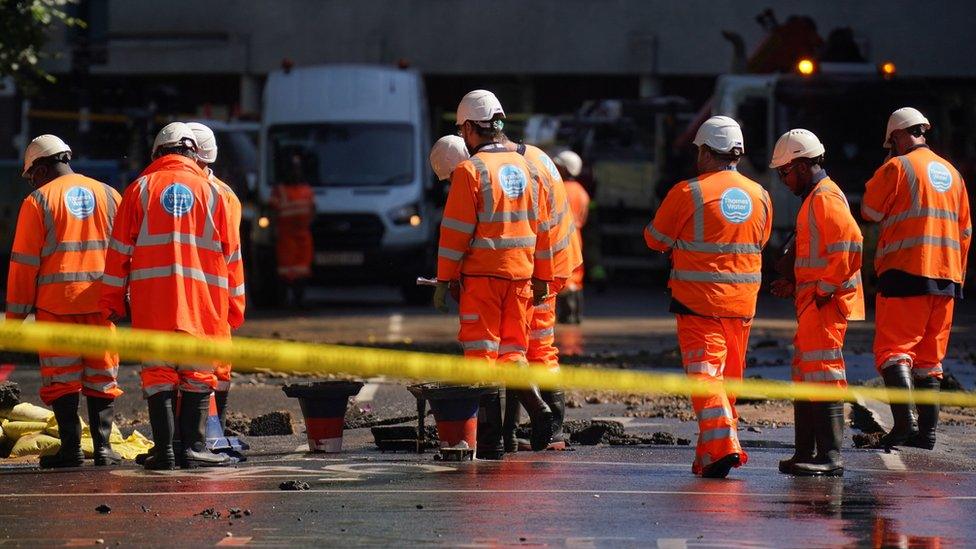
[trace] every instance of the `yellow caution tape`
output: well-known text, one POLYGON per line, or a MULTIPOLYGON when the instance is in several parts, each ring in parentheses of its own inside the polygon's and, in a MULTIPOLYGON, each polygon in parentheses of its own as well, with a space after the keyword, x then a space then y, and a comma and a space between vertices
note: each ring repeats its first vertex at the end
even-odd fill
MULTIPOLYGON (((291 373, 344 374, 366 377, 381 375, 409 379, 467 384, 491 383, 514 387, 537 385, 543 388, 601 390, 632 394, 708 395, 716 390, 716 385, 679 374, 578 367, 569 367, 553 372, 544 367, 490 366, 483 361, 447 355, 321 344, 300 343, 238 337, 230 341, 206 340, 183 334, 118 328, 114 330, 97 327, 36 322, 26 323, 8 321, 0 324, 0 346, 6 349, 32 352, 39 350, 97 355, 104 350, 116 351, 123 359, 139 361, 154 360, 184 364, 205 363, 216 360, 232 363, 238 371, 272 370, 291 373)), ((916 403, 976 407, 976 394, 967 392, 907 391, 853 386, 845 389, 819 383, 792 383, 754 379, 730 380, 724 382, 725 389, 735 395, 787 400, 856 401, 863 399, 905 403, 913 398, 916 403)))

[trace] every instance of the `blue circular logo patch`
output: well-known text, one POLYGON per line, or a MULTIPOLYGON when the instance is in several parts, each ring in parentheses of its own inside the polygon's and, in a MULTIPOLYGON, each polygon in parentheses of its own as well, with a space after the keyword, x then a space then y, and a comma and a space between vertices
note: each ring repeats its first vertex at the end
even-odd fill
POLYGON ((94 211, 96 206, 95 197, 92 191, 84 187, 76 187, 71 188, 65 193, 64 198, 65 204, 69 212, 78 219, 83 220, 90 216, 94 211))
POLYGON ((561 181, 561 177, 558 170, 556 166, 549 156, 543 153, 542 152, 541 157, 542 161, 545 165, 550 173, 551 176, 554 181, 561 181))
POLYGON ((722 214, 729 222, 737 224, 744 222, 750 217, 753 209, 752 200, 746 192, 739 188, 734 187, 726 190, 721 196, 720 206, 722 214))
POLYGON ((952 185, 952 176, 950 171, 942 164, 936 161, 931 161, 927 167, 927 172, 929 180, 932 185, 938 192, 943 193, 950 189, 952 185))
POLYGON ((512 199, 519 198, 524 192, 527 185, 527 178, 524 172, 516 166, 509 164, 505 164, 499 170, 499 176, 500 184, 505 195, 512 199))
POLYGON ((179 217, 187 213, 192 209, 194 202, 194 197, 192 191, 186 186, 180 183, 174 183, 165 188, 160 198, 160 203, 166 212, 175 217, 179 217))

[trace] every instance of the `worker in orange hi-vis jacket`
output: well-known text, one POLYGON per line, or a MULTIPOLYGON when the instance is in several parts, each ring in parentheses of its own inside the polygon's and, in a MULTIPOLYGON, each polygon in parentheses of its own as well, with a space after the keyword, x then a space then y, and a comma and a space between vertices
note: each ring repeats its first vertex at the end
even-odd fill
POLYGON ((644 234, 647 245, 654 250, 670 253, 672 267, 669 284, 672 296, 671 311, 676 314, 678 337, 684 367, 689 376, 706 383, 713 391, 709 394, 692 396, 692 403, 699 422, 699 436, 692 472, 708 478, 724 478, 732 468, 746 464, 747 457, 738 440, 735 396, 727 393, 722 383, 725 378, 742 379, 747 345, 761 280, 761 253, 771 234, 772 212, 768 193, 757 183, 738 173, 736 166, 744 150, 742 132, 735 120, 724 116, 712 116, 700 127, 693 142, 698 146, 697 177, 678 183, 666 196, 644 234))
MULTIPOLYGON (((570 150, 564 150, 557 154, 553 159, 563 180, 570 207, 580 240, 580 246, 582 250, 582 230, 586 223, 589 213, 590 197, 584 187, 577 179, 582 171, 582 159, 574 152, 570 150)), ((570 279, 560 294, 557 303, 557 311, 559 322, 577 324, 581 322, 583 303, 583 288, 585 272, 585 266, 581 263, 573 272, 570 279)))
MULTIPOLYGON (((463 97, 458 107, 456 123, 471 155, 454 170, 440 231, 437 280, 433 304, 439 310, 447 312, 446 300, 451 281, 461 280, 459 340, 466 356, 514 363, 526 363, 532 305, 541 303, 547 298, 553 277, 553 256, 550 241, 552 230, 546 223, 549 218, 548 206, 541 180, 533 176, 535 170, 522 154, 508 150, 503 143, 503 109, 494 94, 485 90, 474 90, 463 97)), ((542 450, 550 443, 554 425, 552 412, 536 388, 519 391, 519 398, 529 411, 533 426, 533 449, 542 450)), ((478 453, 482 458, 501 459, 504 451, 499 427, 491 447, 479 448, 478 453)), ((500 409, 490 411, 492 424, 501 427, 501 413, 500 409)))
MULTIPOLYGON (((843 346, 849 320, 863 320, 865 316, 861 273, 863 238, 843 192, 822 167, 826 149, 815 134, 805 129, 793 129, 781 136, 774 147, 770 167, 777 170, 783 183, 803 201, 796 218, 795 240, 792 246, 792 275, 772 282, 771 292, 780 297, 794 297, 798 325, 794 340, 793 381, 819 383, 843 388, 847 386, 843 346)), ((845 418, 842 402, 796 400, 794 404, 795 452, 791 458, 779 462, 779 471, 800 476, 843 475, 841 451, 845 418)))
MULTIPOLYGON (((110 232, 120 199, 119 194, 108 185, 73 172, 69 164, 72 152, 65 142, 53 135, 42 135, 32 140, 25 152, 23 175, 35 189, 23 202, 19 213, 9 266, 6 312, 7 321, 24 320, 32 311, 38 321, 97 326, 112 328, 114 324, 103 319, 99 311, 97 282, 103 273, 110 232)), ((80 444, 82 428, 78 415, 80 393, 86 396, 96 466, 120 464, 121 456, 112 450, 109 441, 114 413, 114 400, 123 393, 117 384, 118 356, 107 352, 83 356, 41 350, 39 356, 42 380, 41 399, 53 407, 62 445, 55 455, 41 457, 40 464, 43 468, 78 467, 84 458, 80 444)))
MULTIPOLYGON (((946 353, 953 318, 954 300, 961 299, 972 235, 970 206, 965 183, 954 166, 927 147, 925 134, 931 125, 922 113, 910 106, 893 111, 888 121, 884 144, 892 153, 866 184, 861 211, 863 218, 881 225, 875 258, 875 271, 878 277, 876 304, 875 364, 888 387, 911 390, 915 387, 938 391, 943 377, 942 361, 946 353)), ((918 405, 916 421, 913 403, 890 404, 894 420, 892 429, 880 442, 887 447, 903 445, 932 449, 935 444, 939 405, 918 405)))
MULTIPOLYGON (((164 127, 156 137, 153 148, 153 161, 125 191, 112 233, 98 305, 107 319, 118 319, 125 315, 125 296, 129 295, 132 328, 184 333, 207 340, 228 338, 227 324, 233 330, 244 320, 230 315, 230 276, 228 263, 239 254, 240 242, 232 228, 224 199, 197 162, 198 147, 193 131, 183 123, 175 122, 164 127)), ((206 446, 206 426, 211 395, 217 383, 213 362, 180 366, 159 359, 144 363, 141 373, 143 393, 147 399, 154 446, 144 464, 147 469, 172 469, 178 464, 173 445, 174 425, 173 411, 176 394, 180 392, 179 426, 183 449, 178 461, 182 467, 217 466, 229 464, 227 456, 210 452, 206 446)))
MULTIPOLYGON (((198 144, 198 164, 206 173, 210 182, 216 186, 223 200, 229 219, 230 229, 240 241, 240 230, 242 215, 242 205, 236 194, 230 186, 217 177, 209 166, 216 162, 218 151, 216 139, 213 131, 205 125, 197 122, 190 122, 186 124, 193 132, 198 144)), ((227 260, 229 283, 229 303, 228 320, 225 324, 227 338, 231 336, 231 318, 236 326, 243 323, 246 302, 244 278, 244 265, 241 250, 227 260)), ((218 361, 215 365, 215 374, 217 378, 217 385, 214 393, 217 412, 222 428, 226 429, 226 410, 231 383, 232 364, 218 361)))
POLYGON ((292 305, 302 307, 306 283, 311 276, 314 251, 314 244, 311 227, 315 214, 315 198, 314 191, 306 177, 302 154, 295 152, 289 156, 288 172, 282 181, 274 186, 270 201, 276 220, 276 254, 278 275, 291 292, 292 305))

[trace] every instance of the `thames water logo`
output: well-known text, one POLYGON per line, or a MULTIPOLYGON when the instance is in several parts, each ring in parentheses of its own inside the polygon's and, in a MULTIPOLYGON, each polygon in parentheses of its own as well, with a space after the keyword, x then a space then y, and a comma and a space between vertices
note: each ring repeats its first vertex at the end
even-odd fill
POLYGON ((927 167, 927 172, 929 180, 933 187, 940 193, 946 192, 952 185, 952 176, 949 170, 942 164, 936 161, 931 161, 927 167))
POLYGON ((541 156, 543 162, 546 166, 553 180, 557 181, 561 181, 561 177, 558 170, 556 166, 549 156, 543 153, 541 156))
POLYGON ((527 185, 527 177, 521 169, 513 165, 507 164, 500 167, 499 174, 500 184, 505 195, 512 199, 519 198, 524 192, 527 185))
POLYGON ((194 202, 194 197, 192 191, 186 186, 180 183, 174 183, 165 188, 160 198, 161 205, 166 212, 175 217, 179 217, 187 213, 192 209, 194 202))
POLYGON ((751 199, 746 192, 739 188, 734 187, 725 191, 721 196, 721 201, 720 205, 722 214, 729 222, 737 224, 741 223, 747 220, 751 215, 753 207, 751 199))
POLYGON ((65 193, 64 198, 65 204, 69 212, 78 219, 83 220, 90 216, 95 211, 95 198, 92 191, 83 187, 72 187, 65 193))

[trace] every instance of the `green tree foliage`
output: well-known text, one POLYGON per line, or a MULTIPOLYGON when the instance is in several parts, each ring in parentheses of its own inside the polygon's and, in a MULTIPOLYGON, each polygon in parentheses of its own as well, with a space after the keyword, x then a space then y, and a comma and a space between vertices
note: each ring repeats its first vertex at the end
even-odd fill
POLYGON ((66 7, 78 0, 0 0, 0 77, 12 76, 19 87, 24 90, 34 89, 38 83, 44 81, 53 82, 54 78, 41 67, 40 62, 47 57, 55 57, 43 51, 48 39, 50 29, 57 24, 84 27, 84 22, 69 15, 66 7))

